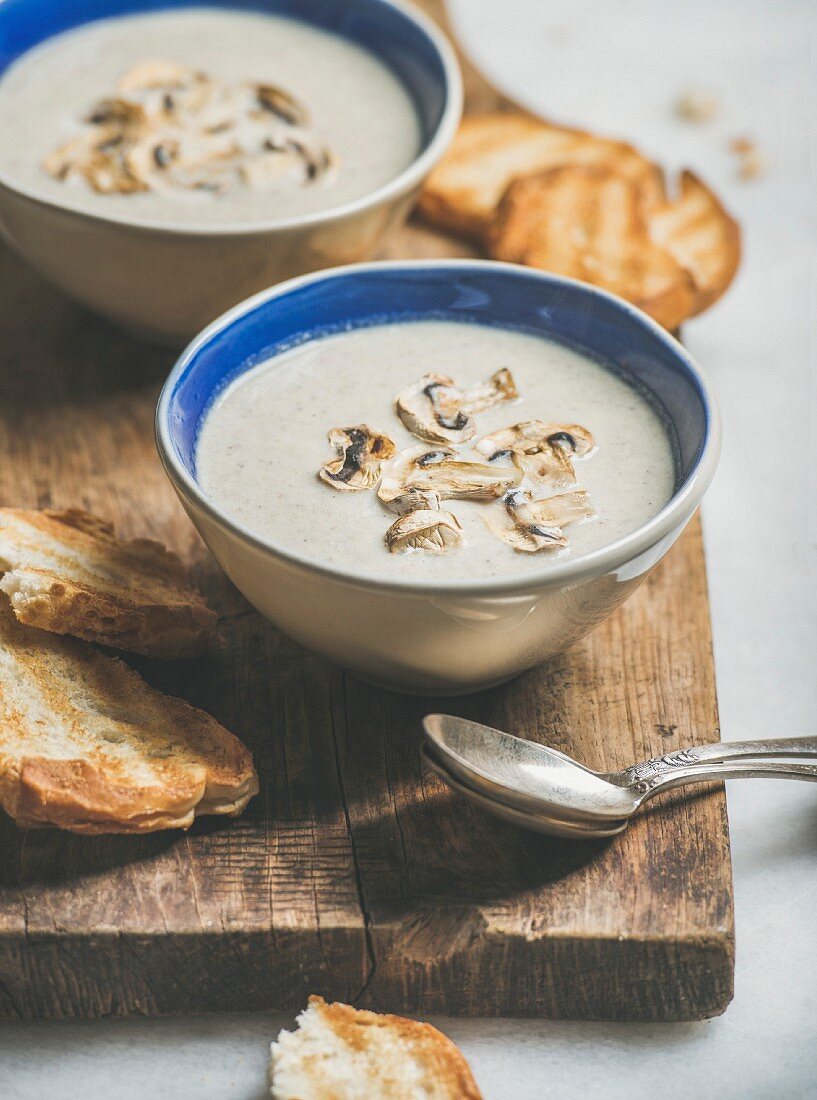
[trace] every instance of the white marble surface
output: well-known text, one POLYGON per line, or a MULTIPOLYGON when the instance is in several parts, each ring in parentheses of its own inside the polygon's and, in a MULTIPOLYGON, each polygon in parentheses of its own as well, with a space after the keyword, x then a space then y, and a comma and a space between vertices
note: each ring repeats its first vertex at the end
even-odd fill
MULTIPOLYGON (((455 0, 462 35, 481 66, 515 95, 547 114, 635 140, 670 165, 697 167, 722 190, 746 227, 746 264, 732 293, 706 317, 688 325, 686 341, 713 377, 727 423, 723 464, 704 511, 723 730, 727 740, 817 731, 817 527, 815 357, 817 82, 817 4, 803 0, 455 0), (682 88, 700 83, 715 88, 722 100, 723 116, 707 128, 684 125, 672 117, 673 100, 682 88), (760 141, 771 161, 768 177, 750 184, 737 181, 726 139, 746 132, 760 141)), ((608 1098, 718 1096, 720 1100, 802 1100, 817 1096, 817 795, 814 786, 766 782, 730 785, 737 921, 736 999, 723 1018, 695 1025, 633 1025, 492 1021, 436 1021, 463 1046, 488 1100, 608 1098)), ((0 1097, 4 1100, 62 1099, 261 1100, 267 1041, 285 1021, 282 1017, 254 1015, 223 1018, 0 1027, 0 1097)))

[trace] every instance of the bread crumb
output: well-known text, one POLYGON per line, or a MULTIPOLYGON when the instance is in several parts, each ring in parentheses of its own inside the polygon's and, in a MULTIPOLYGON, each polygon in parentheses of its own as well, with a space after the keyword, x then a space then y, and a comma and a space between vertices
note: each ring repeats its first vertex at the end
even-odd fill
POLYGON ((738 174, 741 179, 748 180, 755 179, 765 174, 768 169, 768 161, 766 156, 753 139, 743 136, 732 140, 729 145, 730 151, 738 157, 738 174))
POLYGON ((690 88, 683 92, 676 102, 676 112, 678 116, 689 122, 698 123, 704 123, 713 119, 718 112, 719 106, 718 99, 712 91, 702 88, 690 88))

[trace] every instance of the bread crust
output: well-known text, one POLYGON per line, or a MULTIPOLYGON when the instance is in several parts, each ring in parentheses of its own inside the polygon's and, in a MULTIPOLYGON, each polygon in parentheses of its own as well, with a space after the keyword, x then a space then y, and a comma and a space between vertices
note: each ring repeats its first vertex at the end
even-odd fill
POLYGON ((515 180, 558 167, 577 165, 608 167, 635 185, 645 208, 660 204, 666 197, 662 170, 628 143, 599 137, 583 130, 561 126, 521 112, 494 112, 469 116, 464 119, 448 152, 429 175, 419 201, 419 209, 425 218, 435 225, 482 241, 490 228, 506 190, 515 180))
POLYGON ((638 187, 611 168, 598 166, 572 165, 516 180, 506 191, 487 239, 489 251, 494 258, 528 265, 600 286, 632 302, 668 329, 675 329, 691 313, 695 300, 695 287, 689 272, 651 238, 638 187))
POLYGON ((182 700, 154 691, 133 669, 84 643, 18 624, 4 600, 0 608, 0 806, 23 827, 55 826, 79 833, 141 833, 175 827, 187 828, 199 813, 237 815, 259 787, 249 750, 213 718, 182 700))
POLYGON ((192 657, 206 650, 215 635, 217 617, 190 583, 180 559, 158 542, 142 539, 127 541, 118 539, 109 523, 81 510, 51 511, 30 511, 8 508, 0 510, 0 568, 6 568, 0 582, 20 623, 157 658, 192 657))
POLYGON ((691 170, 683 170, 679 180, 679 197, 660 204, 648 214, 650 235, 690 272, 696 291, 695 301, 691 313, 695 315, 710 307, 725 293, 735 276, 741 260, 741 236, 739 226, 708 186, 691 170))
POLYGON ((316 1058, 315 1047, 296 1049, 299 1036, 304 1035, 317 1020, 332 1032, 337 1053, 344 1050, 353 1055, 370 1052, 372 1060, 358 1071, 365 1076, 353 1081, 356 1097, 368 1087, 368 1095, 384 1100, 405 1100, 418 1094, 403 1080, 408 1078, 407 1065, 420 1063, 424 1076, 422 1095, 442 1100, 481 1100, 481 1095, 467 1062, 457 1046, 445 1035, 429 1024, 394 1015, 358 1009, 343 1003, 327 1003, 321 996, 309 996, 308 1009, 298 1017, 299 1029, 294 1035, 283 1031, 274 1046, 271 1070, 272 1097, 292 1100, 292 1093, 276 1087, 276 1064, 283 1046, 289 1046, 288 1057, 298 1064, 299 1076, 309 1081, 310 1096, 340 1096, 324 1077, 323 1060, 331 1053, 325 1050, 316 1058), (375 1044, 375 1033, 388 1033, 387 1043, 375 1044))

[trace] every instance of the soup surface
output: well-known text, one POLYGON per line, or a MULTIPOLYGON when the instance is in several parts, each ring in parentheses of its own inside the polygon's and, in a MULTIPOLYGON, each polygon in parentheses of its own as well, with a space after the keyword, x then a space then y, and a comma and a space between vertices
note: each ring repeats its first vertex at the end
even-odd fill
MULTIPOLYGON (((98 21, 60 35, 23 55, 0 79, 0 171, 15 184, 83 211, 177 224, 247 223, 323 211, 368 195, 396 177, 415 158, 420 146, 419 119, 404 84, 375 55, 346 39, 292 19, 239 10, 188 8, 98 21), (242 125, 225 128, 223 117, 204 118, 194 141, 189 138, 190 116, 160 119, 147 134, 163 134, 163 146, 154 157, 155 144, 143 158, 157 186, 144 187, 140 176, 127 194, 109 185, 108 172, 47 170, 48 158, 90 132, 89 117, 106 97, 125 97, 143 105, 160 86, 126 90, 129 73, 154 61, 208 77, 221 105, 238 102, 240 90, 261 85, 284 90, 284 113, 257 111, 272 127, 272 140, 258 134, 258 117, 249 126, 241 103, 237 107, 242 125), (299 171, 296 156, 304 143, 331 155, 331 171, 299 171), (243 174, 233 137, 240 132, 241 142, 254 142, 269 155, 254 160, 255 172, 243 174), (189 181, 189 186, 166 186, 170 173, 162 170, 176 153, 180 137, 186 160, 176 178, 189 181), (286 121, 290 96, 303 111, 305 118, 286 121), (234 162, 236 186, 220 186, 234 162), (199 160, 211 156, 203 176, 199 160)), ((188 106, 193 97, 189 89, 183 89, 188 106)))
MULTIPOLYGON (((546 569, 549 562, 589 552, 631 532, 659 510, 673 493, 675 478, 674 450, 659 415, 637 391, 613 372, 574 350, 540 337, 489 326, 443 321, 417 321, 363 328, 315 340, 281 354, 246 372, 219 395, 204 419, 197 446, 197 477, 203 489, 227 514, 263 538, 326 565, 377 578, 438 582, 503 576, 546 569), (386 545, 385 532, 396 517, 378 498, 377 487, 359 491, 337 491, 318 477, 318 471, 334 454, 326 436, 332 429, 364 424, 392 439, 398 451, 424 445, 400 422, 393 406, 397 395, 431 372, 452 377, 460 387, 482 382, 499 370, 511 370, 519 397, 476 414, 476 436, 456 449, 460 461, 487 461, 474 447, 486 435, 520 422, 535 420, 585 427, 595 439, 595 451, 573 461, 577 489, 586 490, 596 515, 565 527, 569 546, 523 553, 498 537, 485 521, 508 521, 503 501, 443 500, 441 507, 461 524, 461 543, 439 554, 419 549, 393 554, 386 545)), ((528 487, 531 497, 550 496, 535 485, 528 487)), ((506 470, 511 461, 498 457, 496 467, 506 470)))

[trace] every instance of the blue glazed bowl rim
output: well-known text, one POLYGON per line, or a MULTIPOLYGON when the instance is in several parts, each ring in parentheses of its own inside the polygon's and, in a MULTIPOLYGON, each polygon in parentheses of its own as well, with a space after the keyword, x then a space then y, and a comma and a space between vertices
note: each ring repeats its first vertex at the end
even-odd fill
POLYGON ((191 502, 224 530, 279 562, 342 583, 370 590, 399 592, 408 595, 502 596, 554 587, 561 587, 611 572, 631 561, 689 522, 714 477, 721 448, 721 420, 714 391, 701 368, 674 337, 635 306, 604 290, 573 279, 514 264, 488 260, 442 259, 380 261, 340 266, 293 278, 245 299, 213 321, 184 350, 165 381, 156 409, 155 426, 157 449, 166 473, 183 502, 191 502), (364 576, 325 564, 263 538, 226 514, 210 496, 206 494, 180 458, 171 426, 171 403, 176 390, 199 351, 208 344, 217 343, 220 333, 256 308, 310 284, 391 270, 419 272, 423 269, 482 272, 503 279, 511 275, 535 280, 550 291, 568 287, 589 299, 600 297, 659 341, 690 378, 703 406, 705 421, 703 442, 685 478, 662 508, 631 533, 593 551, 544 564, 542 569, 507 576, 429 583, 364 576))
MULTIPOLYGON (((368 0, 373 3, 392 10, 415 25, 429 40, 439 60, 443 75, 443 110, 435 131, 414 159, 393 179, 377 189, 349 202, 308 214, 238 223, 223 222, 174 224, 169 221, 138 220, 121 213, 97 213, 74 206, 67 195, 66 202, 24 186, 0 171, 0 186, 40 206, 57 210, 93 223, 118 226, 127 231, 144 234, 175 237, 236 237, 322 226, 357 215, 400 198, 419 185, 441 158, 451 143, 462 116, 463 98, 462 77, 455 52, 447 37, 432 19, 408 0, 368 0)), ((40 45, 51 37, 47 35, 41 40, 40 45)), ((223 6, 216 0, 215 6, 223 6)))

